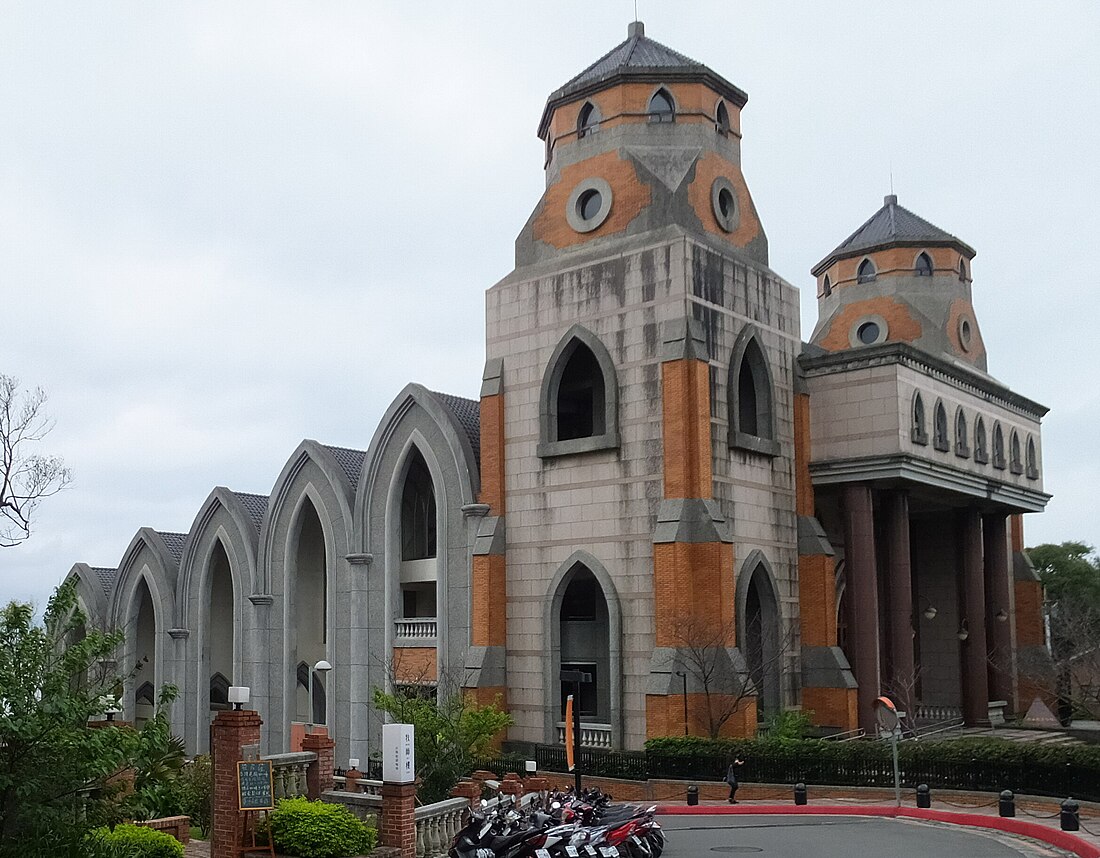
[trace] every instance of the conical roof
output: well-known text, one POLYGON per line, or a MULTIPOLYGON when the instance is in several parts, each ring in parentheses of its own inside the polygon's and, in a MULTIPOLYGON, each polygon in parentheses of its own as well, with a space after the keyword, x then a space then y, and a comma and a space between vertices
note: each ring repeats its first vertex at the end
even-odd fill
POLYGON ((975 252, 969 245, 898 204, 896 195, 891 194, 885 197, 883 206, 862 225, 810 271, 812 275, 817 276, 839 259, 891 246, 952 245, 969 258, 973 258, 975 252))
POLYGON ((636 21, 629 25, 627 39, 609 51, 550 95, 539 126, 539 135, 543 135, 552 112, 559 104, 604 88, 627 78, 639 80, 670 81, 689 79, 702 80, 740 108, 748 101, 746 93, 704 65, 644 35, 644 23, 636 21))

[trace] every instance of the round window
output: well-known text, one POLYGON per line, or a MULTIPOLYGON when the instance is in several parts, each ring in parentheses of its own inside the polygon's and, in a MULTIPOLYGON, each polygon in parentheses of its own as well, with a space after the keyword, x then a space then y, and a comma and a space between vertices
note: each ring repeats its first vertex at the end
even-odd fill
POLYGON ((613 199, 612 189, 607 181, 599 178, 592 177, 581 181, 574 188, 567 200, 564 213, 569 226, 578 233, 587 233, 597 229, 606 221, 611 211, 613 199))
POLYGON ((971 347, 973 335, 972 326, 968 318, 961 318, 959 325, 959 337, 961 346, 965 351, 969 351, 971 347))
POLYGON ((602 197, 598 190, 591 189, 584 192, 577 201, 577 211, 582 220, 587 221, 593 220, 598 214, 602 205, 602 197))
POLYGON ((878 324, 872 321, 862 323, 858 328, 857 333, 859 341, 866 345, 874 344, 879 338, 880 334, 880 328, 878 324))
POLYGON ((719 177, 712 183, 711 198, 713 213, 719 227, 726 232, 732 232, 736 230, 739 224, 739 214, 737 198, 735 190, 729 179, 725 177, 719 177))

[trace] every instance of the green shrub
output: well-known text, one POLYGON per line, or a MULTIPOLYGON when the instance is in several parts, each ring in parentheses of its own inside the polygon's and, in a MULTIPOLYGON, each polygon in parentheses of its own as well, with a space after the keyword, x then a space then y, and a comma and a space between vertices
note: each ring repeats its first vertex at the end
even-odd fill
POLYGON ((212 821, 212 809, 213 777, 210 756, 197 756, 183 768, 177 779, 177 789, 180 801, 178 813, 189 816, 193 825, 199 828, 204 839, 209 837, 212 821))
POLYGON ((270 816, 270 827, 276 848, 285 854, 305 858, 339 858, 365 854, 377 846, 377 830, 368 827, 343 806, 300 798, 281 800, 270 816))
POLYGON ((96 858, 184 858, 184 846, 169 834, 142 826, 125 824, 117 826, 112 830, 106 828, 96 829, 90 836, 90 844, 89 853, 96 858))

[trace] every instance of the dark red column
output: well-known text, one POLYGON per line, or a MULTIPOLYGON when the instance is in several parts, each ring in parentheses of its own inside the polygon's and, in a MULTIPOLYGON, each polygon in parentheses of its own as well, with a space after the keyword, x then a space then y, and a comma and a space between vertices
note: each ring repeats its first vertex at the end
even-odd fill
POLYGON ((858 684, 857 699, 859 725, 869 732, 875 732, 874 701, 879 694, 879 630, 876 561, 872 495, 870 487, 865 484, 848 484, 844 488, 846 600, 849 600, 848 656, 858 684))
POLYGON ((987 646, 989 653, 989 691, 992 699, 1007 701, 1009 713, 1015 710, 1015 675, 1014 616, 1012 592, 1013 583, 1008 548, 1007 515, 1002 513, 984 515, 982 519, 984 552, 984 581, 986 592, 987 646))
POLYGON ((986 647, 986 612, 981 516, 975 508, 967 508, 958 512, 958 528, 963 590, 963 602, 961 613, 967 634, 966 640, 961 641, 963 716, 967 725, 980 725, 988 722, 988 655, 986 647))
POLYGON ((915 681, 911 565, 908 496, 904 490, 889 492, 886 498, 887 508, 885 517, 888 558, 887 583, 887 613, 889 620, 889 656, 890 668, 888 689, 894 696, 899 708, 907 709, 913 716, 915 681))

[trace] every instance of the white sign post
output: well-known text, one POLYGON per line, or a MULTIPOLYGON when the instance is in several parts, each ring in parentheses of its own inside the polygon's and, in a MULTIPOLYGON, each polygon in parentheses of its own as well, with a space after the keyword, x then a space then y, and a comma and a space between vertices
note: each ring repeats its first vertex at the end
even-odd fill
POLYGON ((383 782, 404 784, 415 782, 414 727, 409 724, 384 724, 382 729, 383 751, 382 760, 383 782))

